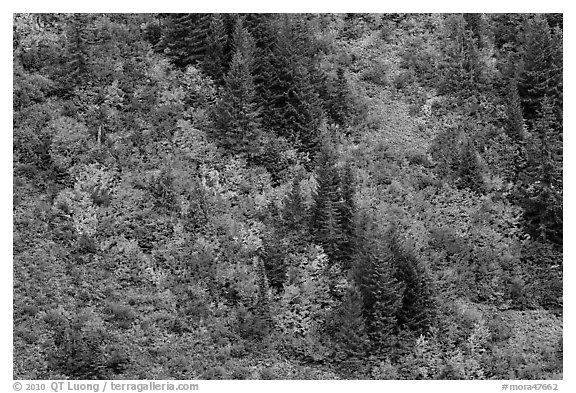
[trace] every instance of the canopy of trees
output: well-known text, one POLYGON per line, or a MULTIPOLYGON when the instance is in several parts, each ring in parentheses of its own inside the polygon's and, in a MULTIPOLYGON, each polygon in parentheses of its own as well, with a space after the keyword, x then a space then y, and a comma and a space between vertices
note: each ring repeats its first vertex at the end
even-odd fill
POLYGON ((552 14, 144 14, 14 14, 13 22, 13 129, 14 379, 553 379, 562 378, 563 116, 562 15, 552 14))

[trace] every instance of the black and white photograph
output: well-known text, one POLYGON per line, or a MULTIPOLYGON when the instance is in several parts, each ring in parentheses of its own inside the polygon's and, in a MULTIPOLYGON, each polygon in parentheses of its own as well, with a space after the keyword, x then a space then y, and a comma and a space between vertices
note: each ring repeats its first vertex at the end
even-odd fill
POLYGON ((539 390, 556 390, 563 378, 563 13, 340 13, 116 13, 12 13, 12 106, 12 338, 13 380, 80 381, 189 381, 191 391, 207 380, 460 380, 543 381, 539 390))

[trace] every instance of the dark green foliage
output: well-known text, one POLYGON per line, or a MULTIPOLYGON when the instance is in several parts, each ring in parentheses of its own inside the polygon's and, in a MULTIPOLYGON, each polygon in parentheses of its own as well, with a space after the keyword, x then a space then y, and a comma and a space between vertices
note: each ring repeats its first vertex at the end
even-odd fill
POLYGON ((234 47, 234 53, 228 74, 224 78, 224 89, 223 96, 216 110, 216 124, 220 132, 218 138, 222 146, 233 152, 251 156, 259 152, 261 120, 259 107, 257 106, 256 93, 253 76, 254 62, 254 41, 250 34, 242 25, 242 19, 237 19, 233 37, 234 47))
POLYGON ((260 259, 257 259, 256 264, 256 272, 258 276, 258 294, 256 308, 256 313, 259 320, 260 328, 260 334, 266 337, 272 327, 272 321, 270 303, 270 298, 268 278, 264 264, 260 259))
POLYGON ((368 281, 369 283, 369 290, 373 300, 373 304, 369 309, 370 314, 369 323, 371 340, 373 341, 374 347, 382 351, 394 346, 396 342, 395 334, 398 332, 398 328, 402 327, 400 318, 405 318, 401 307, 404 307, 404 299, 407 290, 403 284, 395 276, 395 266, 390 263, 389 256, 385 255, 383 257, 373 256, 370 261, 368 281))
POLYGON ((275 27, 275 21, 278 16, 274 14, 260 14, 253 13, 244 15, 244 22, 246 27, 254 38, 255 40, 257 51, 259 55, 257 61, 262 60, 261 56, 265 57, 269 55, 275 43, 275 37, 273 31, 275 27))
POLYGON ((279 291, 282 289, 287 277, 287 269, 288 267, 286 261, 290 251, 290 247, 293 246, 294 237, 288 236, 282 233, 274 233, 265 238, 264 247, 262 251, 262 257, 270 288, 279 291))
POLYGON ((301 193, 300 180, 299 178, 295 178, 292 183, 292 187, 285 200, 282 215, 283 223, 286 228, 292 231, 300 231, 306 230, 307 224, 307 211, 301 193))
POLYGON ((468 188, 479 193, 483 193, 485 189, 483 174, 483 168, 477 151, 472 136, 475 130, 468 125, 463 123, 461 126, 446 129, 436 136, 430 147, 430 152, 435 164, 435 171, 440 177, 453 182, 460 188, 468 188))
POLYGON ((464 13, 463 16, 466 23, 466 28, 470 30, 474 39, 479 47, 481 49, 484 45, 483 41, 485 32, 484 31, 484 22, 482 14, 474 13, 464 13))
POLYGON ((425 334, 433 325, 435 321, 435 304, 434 295, 431 278, 428 273, 424 264, 420 261, 409 251, 405 247, 401 245, 396 233, 391 233, 391 241, 390 250, 392 254, 393 264, 396 270, 395 275, 398 281, 402 283, 404 287, 404 291, 402 295, 402 301, 396 315, 398 324, 401 329, 406 329, 417 334, 425 334))
POLYGON ((506 131, 511 138, 516 141, 522 141, 525 136, 525 127, 519 94, 518 93, 517 81, 514 77, 509 83, 506 104, 507 102, 507 126, 506 131))
POLYGON ((328 109, 329 107, 328 113, 332 121, 341 126, 347 125, 346 124, 351 115, 352 105, 349 93, 349 89, 343 68, 339 67, 336 74, 336 78, 332 85, 332 88, 329 94, 328 109))
POLYGON ((533 130, 529 137, 528 144, 528 165, 526 169, 521 175, 524 184, 522 193, 523 197, 521 203, 525 210, 525 218, 529 233, 535 238, 548 240, 558 244, 562 244, 562 202, 563 198, 562 171, 562 131, 556 127, 556 118, 551 100, 545 97, 539 117, 534 124, 533 130))
POLYGON ((176 201, 175 196, 173 185, 173 179, 171 175, 167 170, 163 169, 152 181, 150 184, 150 192, 154 198, 155 206, 161 209, 167 210, 169 211, 173 209, 176 201))
POLYGON ((210 18, 209 33, 206 40, 206 54, 203 60, 202 66, 207 75, 213 78, 218 84, 222 84, 228 68, 229 55, 230 55, 228 48, 228 38, 224 18, 221 14, 213 14, 210 18))
POLYGON ((448 178, 457 172, 460 163, 459 156, 459 144, 461 137, 461 130, 455 127, 453 127, 442 131, 436 136, 430 146, 430 152, 432 157, 436 163, 436 171, 439 176, 443 178, 448 178))
POLYGON ((355 227, 355 222, 356 208, 354 199, 355 197, 355 184, 353 172, 350 163, 347 163, 344 167, 340 179, 341 184, 340 189, 341 198, 339 208, 342 237, 341 246, 340 244, 341 259, 344 267, 347 268, 351 267, 354 253, 354 247, 356 242, 355 237, 356 228, 355 227))
POLYGON ((84 379, 88 380, 109 378, 115 373, 123 372, 129 360, 120 352, 116 352, 109 358, 102 348, 106 338, 103 332, 92 330, 84 324, 80 317, 70 322, 60 315, 58 319, 47 321, 53 325, 55 350, 48 354, 48 365, 56 371, 74 379, 84 379))
POLYGON ((116 323, 120 327, 124 329, 130 328, 135 318, 134 312, 130 306, 128 306, 116 303, 111 303, 108 307, 109 318, 110 322, 116 323))
POLYGON ((529 278, 526 283, 525 293, 530 298, 526 300, 535 303, 540 307, 556 312, 560 312, 563 304, 562 297, 563 299, 562 276, 563 264, 562 251, 559 247, 549 243, 543 243, 535 241, 529 241, 524 244, 522 250, 521 262, 524 267, 524 274, 529 278))
POLYGON ((328 198, 322 202, 322 211, 316 216, 319 224, 314 234, 314 236, 317 242, 322 245, 324 250, 329 257, 331 261, 339 261, 341 258, 341 246, 343 239, 341 225, 341 218, 338 210, 338 206, 329 198, 328 198))
POLYGON ((69 26, 69 33, 70 35, 68 51, 68 62, 69 84, 73 83, 72 80, 76 80, 81 81, 88 69, 87 63, 89 59, 88 46, 90 45, 89 28, 88 24, 90 16, 86 14, 72 14, 69 26))
POLYGON ((509 14, 428 15, 204 14, 17 14, 13 18, 13 315, 14 379, 340 379, 458 378, 467 379, 562 379, 563 221, 562 17, 557 15, 509 14))
POLYGON ((97 249, 95 240, 91 237, 85 234, 81 234, 77 241, 77 251, 80 253, 85 254, 96 253, 97 249))
POLYGON ((472 142, 470 140, 466 140, 463 144, 459 159, 460 159, 460 163, 458 169, 456 182, 458 186, 471 189, 480 193, 484 193, 484 182, 482 176, 482 170, 479 162, 477 153, 472 142))
POLYGON ((277 136, 283 137, 303 152, 308 153, 310 157, 314 157, 320 143, 319 128, 322 118, 322 107, 321 102, 312 82, 310 56, 311 46, 304 22, 297 19, 293 16, 285 16, 279 23, 279 31, 277 35, 277 40, 270 57, 270 64, 267 68, 265 93, 262 97, 264 103, 262 116, 265 128, 274 131, 277 136))
POLYGON ((322 245, 332 262, 338 262, 346 269, 351 268, 355 242, 355 225, 354 180, 351 165, 347 163, 341 172, 335 167, 335 158, 330 144, 326 142, 319 154, 316 175, 317 186, 313 194, 314 204, 311 209, 310 218, 310 231, 315 241, 322 245))
POLYGON ((210 24, 210 14, 169 14, 164 20, 165 25, 162 37, 156 46, 157 50, 167 55, 174 63, 178 68, 184 68, 191 64, 202 62, 206 53, 210 24))
POLYGON ((420 335, 428 332, 435 322, 435 303, 431 277, 422 263, 400 243, 397 231, 394 226, 386 235, 386 239, 378 239, 372 232, 371 226, 367 225, 358 248, 354 275, 361 288, 370 336, 374 346, 379 351, 386 351, 398 344, 399 333, 420 335))
POLYGON ((338 329, 335 333, 334 337, 338 346, 336 353, 339 360, 344 362, 344 366, 353 366, 354 361, 360 363, 364 359, 369 348, 369 341, 363 313, 363 302, 360 290, 355 286, 351 286, 347 291, 337 312, 335 323, 338 329))
POLYGON ((466 96, 470 95, 473 91, 479 87, 482 81, 481 66, 479 60, 479 52, 478 43, 472 31, 466 28, 467 24, 462 15, 451 15, 446 17, 445 24, 445 34, 442 40, 446 40, 442 46, 443 56, 441 68, 442 76, 439 80, 439 88, 443 91, 456 91, 466 96))
POLYGON ((314 202, 310 217, 310 226, 311 232, 315 241, 322 246, 332 262, 341 261, 342 257, 341 249, 342 241, 344 240, 342 230, 342 218, 340 214, 340 207, 341 203, 339 186, 340 182, 338 170, 335 166, 335 159, 334 154, 329 145, 326 145, 320 152, 318 160, 317 174, 316 178, 317 186, 313 194, 314 202))
POLYGON ((364 315, 367 323, 367 330, 374 349, 380 353, 385 352, 396 344, 395 336, 398 331, 398 313, 402 303, 403 294, 405 289, 403 284, 396 277, 396 267, 393 263, 392 256, 383 239, 378 237, 368 216, 364 226, 356 252, 355 264, 353 268, 353 276, 358 285, 362 295, 364 315))
POLYGON ((184 229, 192 233, 196 233, 203 229, 208 221, 208 204, 207 197, 204 190, 203 190, 199 179, 195 179, 192 186, 188 191, 188 200, 190 205, 184 217, 184 229))
POLYGON ((270 81, 275 72, 272 61, 272 54, 277 41, 277 37, 275 33, 275 24, 276 16, 272 14, 247 14, 244 18, 244 24, 254 39, 256 47, 255 60, 255 68, 254 77, 260 106, 264 108, 271 104, 268 99, 273 93, 269 91, 270 81))
POLYGON ((562 67, 561 58, 558 54, 561 49, 561 42, 554 41, 547 22, 543 16, 537 15, 526 22, 524 30, 522 58, 522 66, 518 88, 522 103, 524 118, 531 123, 538 115, 541 110, 541 103, 546 95, 553 100, 559 100, 561 95, 562 67))
POLYGON ((527 14, 502 13, 490 15, 490 19, 492 23, 491 29, 494 36, 494 43, 497 48, 502 51, 514 51, 519 49, 520 34, 522 29, 523 21, 527 18, 527 14))

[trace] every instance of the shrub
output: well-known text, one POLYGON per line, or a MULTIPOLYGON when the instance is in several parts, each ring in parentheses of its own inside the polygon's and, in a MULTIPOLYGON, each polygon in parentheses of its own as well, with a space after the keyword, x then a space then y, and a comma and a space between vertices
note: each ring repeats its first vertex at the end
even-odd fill
POLYGON ((130 328, 132 324, 136 317, 132 308, 131 307, 116 303, 112 303, 108 305, 109 320, 116 323, 120 328, 126 329, 130 328))
MULTIPOLYGON (((63 318, 58 318, 58 324, 54 326, 54 342, 55 346, 48 352, 47 356, 49 369, 63 374, 71 378, 92 380, 93 379, 108 379, 114 371, 119 369, 119 364, 127 362, 126 358, 123 362, 114 361, 111 366, 107 363, 103 349, 103 343, 105 339, 104 332, 98 328, 94 328, 85 322, 81 316, 77 316, 70 321, 62 315, 63 318)), ((54 319, 50 318, 48 319, 54 321, 54 319)))
POLYGON ((390 66, 385 62, 381 60, 375 60, 369 68, 362 73, 361 78, 366 81, 370 82, 379 86, 387 86, 389 83, 388 75, 390 66))
POLYGON ((241 366, 237 366, 239 367, 234 367, 230 374, 230 379, 237 380, 245 380, 250 379, 251 375, 250 371, 248 368, 241 366))
POLYGON ((260 379, 265 380, 273 380, 277 379, 277 376, 275 371, 271 368, 265 368, 261 370, 260 375, 260 379))
POLYGON ((404 89, 408 86, 412 84, 416 81, 415 73, 411 70, 405 70, 395 75, 393 81, 392 85, 393 85, 395 89, 400 90, 404 89))

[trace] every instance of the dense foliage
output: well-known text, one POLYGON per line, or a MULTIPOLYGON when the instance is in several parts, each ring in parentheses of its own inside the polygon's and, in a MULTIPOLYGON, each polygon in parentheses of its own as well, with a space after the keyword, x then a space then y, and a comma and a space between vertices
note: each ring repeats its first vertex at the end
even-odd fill
POLYGON ((399 379, 554 379, 562 376, 562 16, 525 14, 388 14, 384 15, 168 14, 15 14, 13 23, 14 379, 327 379, 350 378, 399 379))

